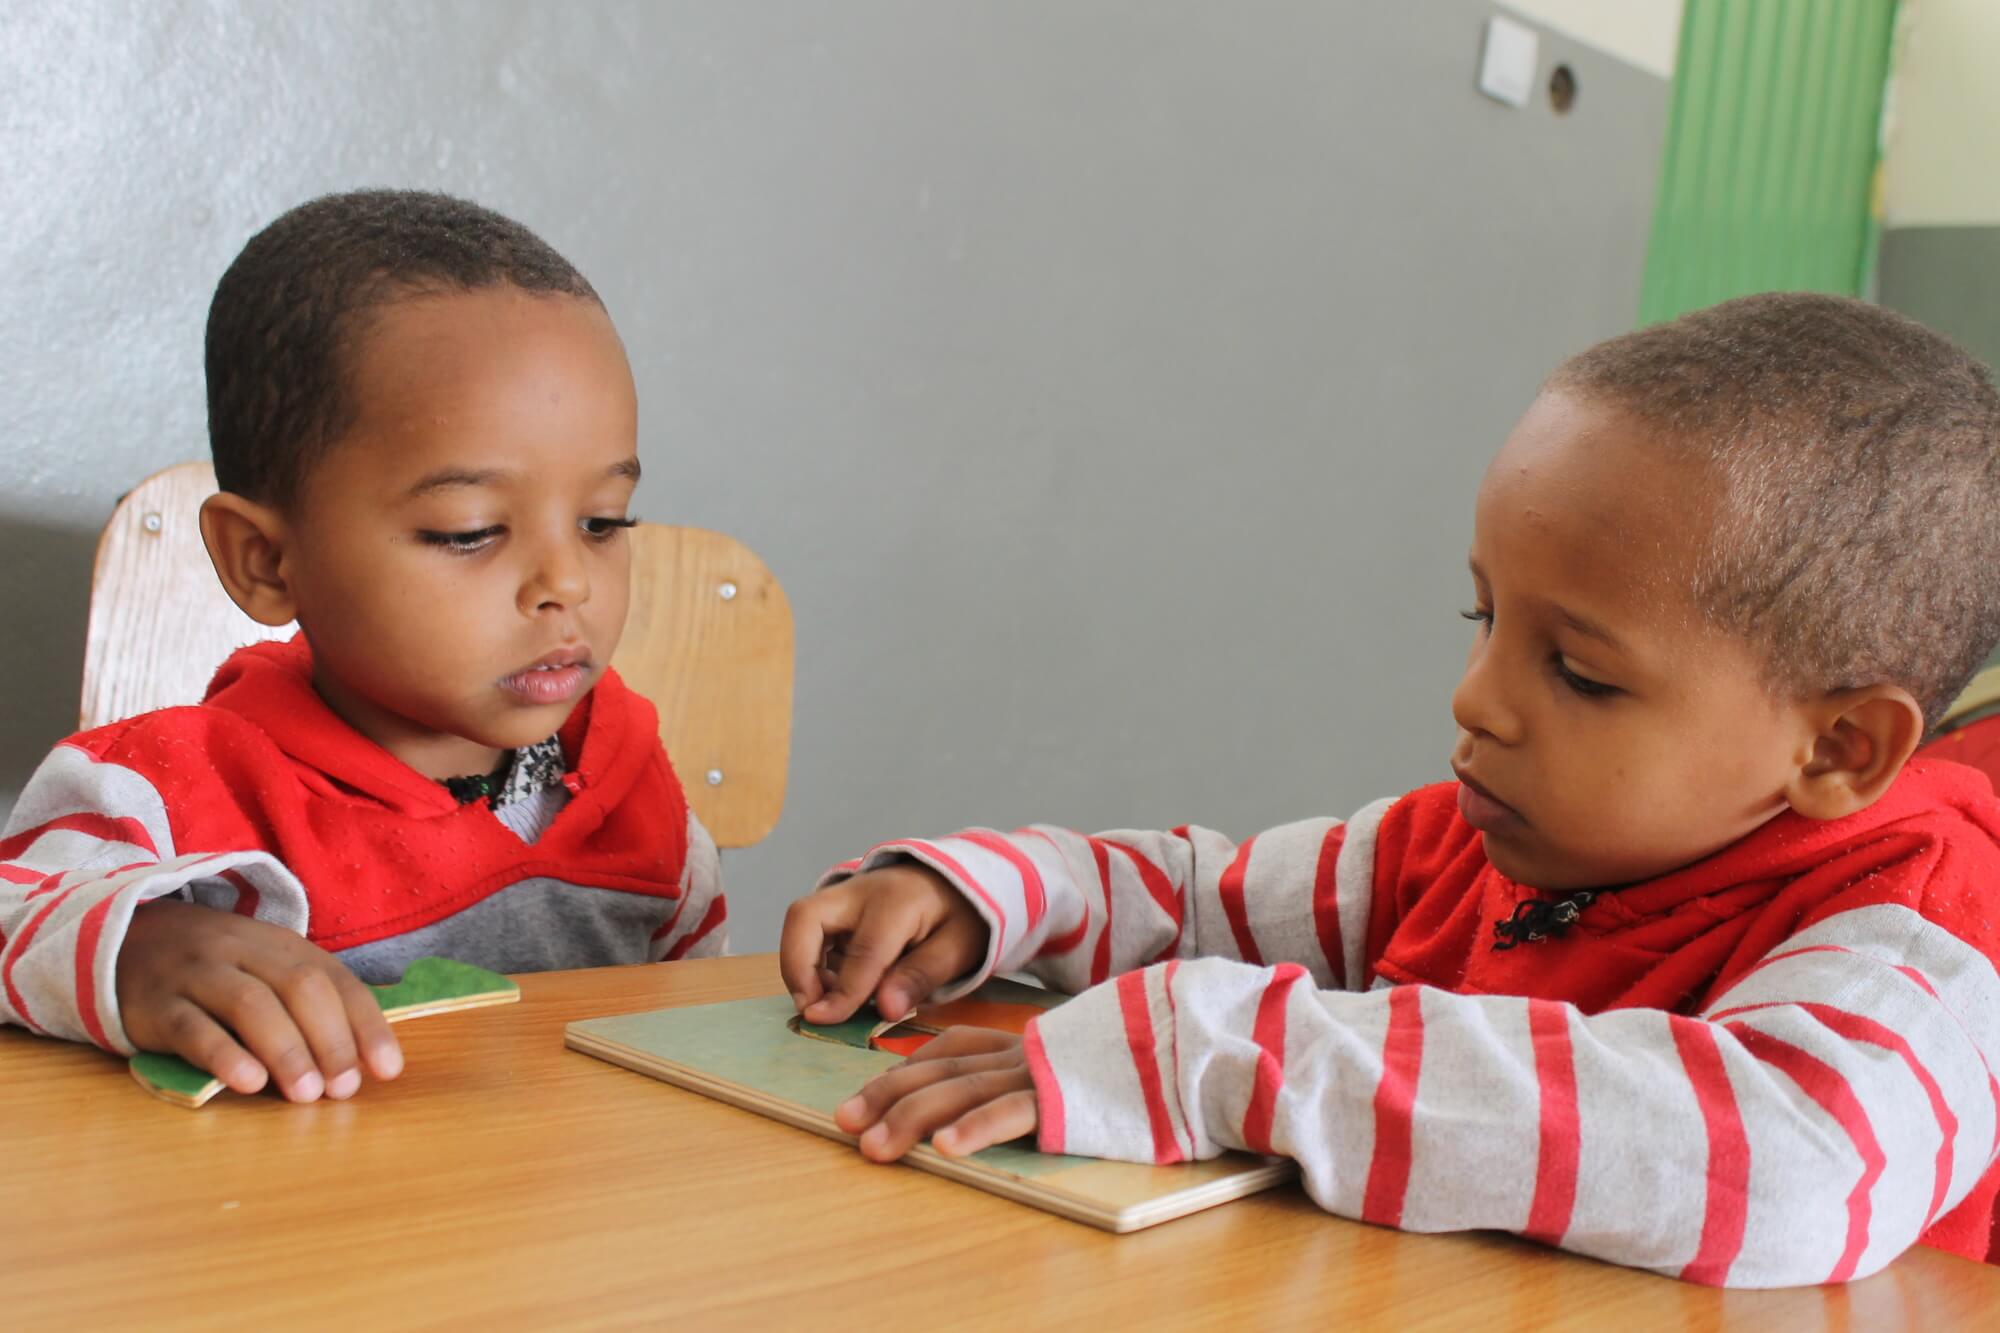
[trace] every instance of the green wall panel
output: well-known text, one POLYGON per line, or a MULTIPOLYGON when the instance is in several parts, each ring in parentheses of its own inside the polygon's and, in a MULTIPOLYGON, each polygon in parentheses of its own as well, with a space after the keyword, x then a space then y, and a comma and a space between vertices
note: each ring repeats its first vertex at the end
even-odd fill
POLYGON ((1687 0, 1641 299, 1640 322, 1649 323, 1737 295, 1779 288, 1862 295, 1873 256, 1872 191, 1878 153, 1878 125, 1894 27, 1895 0, 1687 0))

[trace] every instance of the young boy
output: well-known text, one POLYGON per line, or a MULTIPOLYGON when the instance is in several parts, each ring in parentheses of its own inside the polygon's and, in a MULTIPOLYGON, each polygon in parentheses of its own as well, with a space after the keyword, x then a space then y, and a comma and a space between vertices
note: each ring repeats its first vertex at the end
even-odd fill
POLYGON ((286 213, 248 243, 220 281, 209 314, 206 355, 212 451, 221 491, 203 505, 200 526, 216 571, 236 604, 264 625, 300 624, 297 639, 239 650, 221 667, 203 704, 150 713, 69 738, 37 769, 0 841, 0 1020, 115 1050, 172 1050, 244 1093, 273 1081, 294 1102, 353 1095, 363 1076, 395 1077, 402 1057, 363 981, 393 981, 411 960, 435 953, 510 972, 713 954, 727 947, 715 848, 686 803, 658 739, 654 709, 609 671, 628 605, 628 504, 639 476, 634 388, 620 339, 585 278, 529 230, 478 206, 432 194, 380 191, 324 197, 286 213))
POLYGON ((1083 836, 1050 826, 889 843, 838 869, 787 916, 781 962, 806 1016, 834 1021, 871 996, 886 1015, 1017 968, 1081 995, 1015 1038, 961 1028, 864 1088, 837 1115, 871 1159, 897 1158, 925 1134, 952 1155, 1037 1130, 1042 1149, 1163 1164, 1239 1148, 1296 1158, 1312 1196, 1331 1212, 1417 1231, 1494 1228, 1701 1283, 1759 1286, 1837 1281, 1877 1270, 1917 1239, 1982 1259, 1992 1247, 2000 1035, 2000 804, 1971 769, 1905 761, 2000 634, 2000 400, 1978 365, 1914 323, 1856 301, 1797 294, 1746 298, 1601 344, 1559 368, 1498 453, 1479 491, 1471 548, 1475 640, 1454 699, 1456 780, 1368 807, 1346 823, 1316 818, 1235 843, 1203 828, 1083 836))

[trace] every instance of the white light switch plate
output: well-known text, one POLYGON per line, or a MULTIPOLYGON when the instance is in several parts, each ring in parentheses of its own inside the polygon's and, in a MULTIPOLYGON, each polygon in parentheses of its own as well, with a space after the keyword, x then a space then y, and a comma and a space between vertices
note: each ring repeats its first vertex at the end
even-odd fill
POLYGON ((1532 28, 1505 17, 1495 16, 1488 19, 1478 83, 1479 92, 1517 108, 1526 106, 1532 97, 1538 54, 1538 35, 1532 28))

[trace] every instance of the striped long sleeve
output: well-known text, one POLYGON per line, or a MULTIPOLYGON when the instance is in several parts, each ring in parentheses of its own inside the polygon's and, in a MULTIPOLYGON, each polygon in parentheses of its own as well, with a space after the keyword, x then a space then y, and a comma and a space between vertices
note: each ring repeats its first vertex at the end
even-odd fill
POLYGON ((1313 1199, 1336 1214, 1417 1231, 1499 1228, 1614 1262, 1713 1284, 1760 1287, 1840 1281, 1878 1271, 1976 1188, 2000 1149, 1991 1063, 2000 1056, 2000 989, 1988 960, 1904 908, 1883 906, 1846 912, 1795 938, 1698 1017, 1635 1008, 1588 1015, 1561 1001, 1457 994, 1408 984, 1357 994, 1320 991, 1295 963, 1265 969, 1217 960, 1166 963, 1095 988, 1038 1021, 1028 1042, 1046 1150, 1164 1164, 1239 1148, 1297 1159, 1313 1199))
POLYGON ((122 765, 101 761, 80 748, 62 744, 42 763, 21 795, 0 840, 0 1020, 55 1037, 90 1041, 117 1053, 132 1053, 116 1003, 116 960, 134 909, 142 903, 172 894, 304 932, 309 912, 300 882, 274 857, 263 851, 177 854, 162 796, 144 776, 122 765))
POLYGON ((1364 952, 1371 906, 1375 829, 1392 803, 1384 799, 1345 821, 1320 817, 1275 828, 1239 844, 1212 830, 1189 826, 1167 832, 1120 831, 1089 835, 1043 824, 1008 834, 977 828, 942 838, 881 843, 862 858, 829 870, 821 886, 904 859, 918 860, 948 878, 981 914, 989 929, 988 953, 980 968, 938 995, 946 999, 965 993, 997 972, 1029 972, 1061 990, 1074 991, 1167 957, 1215 956, 1253 961, 1267 957, 1296 959, 1307 967, 1316 985, 1338 989, 1365 985, 1364 952))
POLYGON ((690 807, 686 819, 686 852, 679 884, 680 899, 671 916, 652 933, 648 954, 649 961, 674 961, 685 958, 721 957, 728 954, 727 905, 723 892, 718 850, 711 836, 690 807))
POLYGON ((993 933, 981 972, 1027 970, 1079 996, 1035 1021, 1025 1041, 1045 1150, 1164 1164, 1241 1149, 1295 1158, 1311 1196, 1332 1213, 1412 1230, 1501 1229, 1599 1258, 1709 1284, 1756 1287, 1841 1281, 1875 1272, 1919 1239, 1978 1258, 1989 1255, 2000 1162, 2000 935, 1987 902, 2000 873, 2000 811, 1949 773, 1911 772, 1872 810, 1831 825, 1785 816, 1709 861, 1604 896, 1571 935, 1495 953, 1493 926, 1534 892, 1497 875, 1445 786, 1372 807, 1345 824, 1323 819, 1275 828, 1240 844, 1201 829, 1087 836, 1044 827, 883 844, 857 865, 910 856, 944 873, 984 915, 993 933))

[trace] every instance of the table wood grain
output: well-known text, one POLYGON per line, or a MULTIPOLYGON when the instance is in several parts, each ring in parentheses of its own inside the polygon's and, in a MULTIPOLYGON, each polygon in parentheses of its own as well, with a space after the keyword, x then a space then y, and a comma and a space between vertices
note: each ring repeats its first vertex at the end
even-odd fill
POLYGON ((776 963, 767 956, 523 976, 520 1005, 434 1017, 401 1026, 408 1072, 347 1102, 304 1106, 228 1094, 196 1112, 152 1100, 104 1053, 0 1031, 0 1323, 9 1329, 285 1327, 404 1328, 793 1328, 802 1329, 1202 1327, 1459 1329, 1946 1330, 2000 1318, 2000 1271, 1920 1248, 1874 1278, 1836 1288, 1724 1293, 1612 1267, 1496 1235, 1412 1236, 1328 1216, 1290 1186, 1134 1235, 1115 1237, 905 1168, 872 1166, 848 1148, 563 1049, 562 1026, 575 1018, 776 993, 776 963))

